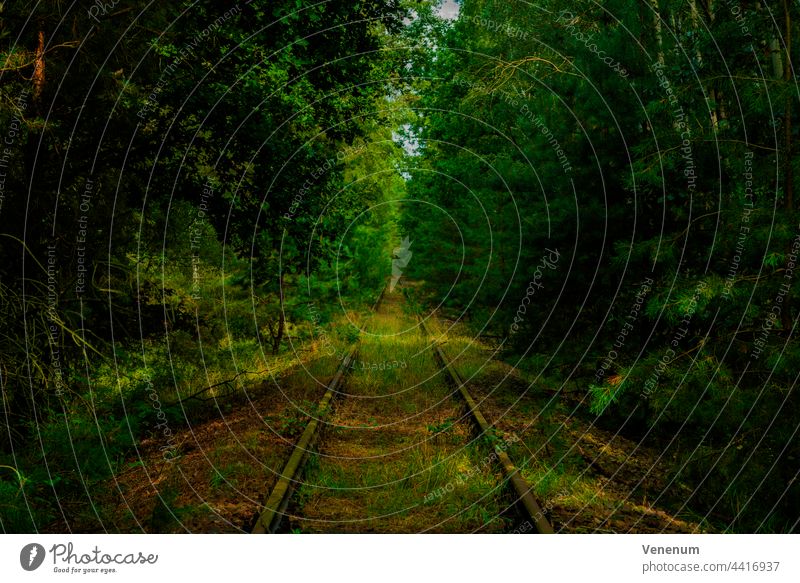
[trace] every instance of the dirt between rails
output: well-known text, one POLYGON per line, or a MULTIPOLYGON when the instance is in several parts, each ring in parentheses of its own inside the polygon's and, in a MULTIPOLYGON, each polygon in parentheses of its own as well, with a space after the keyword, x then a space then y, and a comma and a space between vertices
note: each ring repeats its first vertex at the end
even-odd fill
POLYGON ((287 526, 292 532, 347 533, 438 533, 505 532, 511 524, 503 512, 504 489, 499 468, 479 465, 481 457, 489 452, 471 443, 471 424, 462 418, 462 402, 447 383, 430 349, 430 340, 420 327, 403 294, 395 292, 385 294, 382 304, 368 324, 369 333, 362 338, 359 348, 359 358, 373 364, 389 359, 406 363, 406 368, 385 370, 380 366, 356 367, 345 381, 348 397, 338 400, 316 455, 304 475, 303 483, 289 504, 287 526))

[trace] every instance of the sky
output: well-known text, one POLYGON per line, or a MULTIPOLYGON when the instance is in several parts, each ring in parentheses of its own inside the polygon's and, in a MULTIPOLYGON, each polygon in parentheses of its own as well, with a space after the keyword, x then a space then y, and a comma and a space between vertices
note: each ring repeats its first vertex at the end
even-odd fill
POLYGON ((440 17, 448 20, 452 20, 456 19, 459 13, 460 5, 454 0, 443 0, 437 10, 440 17))

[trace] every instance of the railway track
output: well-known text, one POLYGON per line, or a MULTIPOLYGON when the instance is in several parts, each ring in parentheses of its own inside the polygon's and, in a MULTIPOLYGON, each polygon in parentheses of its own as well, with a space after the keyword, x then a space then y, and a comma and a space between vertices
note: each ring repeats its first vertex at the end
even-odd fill
MULTIPOLYGON (((320 423, 324 420, 339 389, 348 371, 351 367, 358 349, 358 342, 354 342, 351 346, 334 375, 316 409, 316 413, 301 435, 270 494, 263 510, 259 515, 252 530, 252 534, 273 534, 277 532, 283 519, 289 500, 302 473, 303 467, 319 435, 320 423)), ((373 306, 371 311, 376 312, 386 292, 385 287, 373 306)))
MULTIPOLYGON (((506 480, 513 490, 515 498, 515 503, 521 505, 521 513, 526 519, 531 521, 537 532, 543 534, 550 534, 554 533, 553 527, 547 519, 543 510, 534 496, 531 487, 522 476, 506 451, 501 445, 495 445, 494 452, 506 480)), ((476 402, 469 392, 465 381, 453 366, 441 347, 435 340, 423 318, 418 316, 418 320, 425 333, 431 340, 431 345, 436 354, 437 359, 446 373, 451 383, 458 391, 464 401, 469 413, 481 435, 492 435, 492 428, 479 408, 476 402)))
MULTIPOLYGON (((292 451, 256 520, 252 530, 254 534, 274 533, 288 530, 286 517, 295 522, 307 521, 326 531, 326 526, 346 525, 355 532, 369 532, 374 530, 376 524, 369 518, 351 518, 319 510, 313 519, 297 516, 303 512, 289 512, 290 501, 304 481, 304 471, 310 459, 315 456, 315 449, 325 420, 330 415, 336 395, 340 393, 347 377, 353 370, 364 370, 356 368, 361 339, 350 347, 318 405, 315 414, 306 427, 292 451)), ((484 458, 496 463, 502 473, 505 498, 513 500, 512 504, 504 503, 505 508, 513 508, 516 514, 515 521, 530 523, 530 530, 541 533, 553 533, 552 528, 531 490, 511 460, 503 444, 495 443, 492 454, 484 458)), ((432 356, 438 371, 444 371, 448 383, 456 389, 480 435, 493 435, 492 429, 468 391, 462 379, 430 332, 424 321, 417 314, 416 318, 433 352, 432 356)), ((392 465, 378 454, 382 448, 387 451, 386 458, 410 449, 406 440, 382 447, 374 432, 362 434, 355 440, 360 449, 364 441, 375 449, 377 455, 362 454, 365 465, 352 468, 350 474, 372 475, 379 467, 385 472, 392 465)), ((343 496, 345 505, 367 507, 374 506, 375 497, 366 500, 359 496, 378 486, 360 483, 342 487, 337 493, 343 496), (346 498, 347 493, 352 493, 352 498, 346 498)), ((382 430, 390 434, 403 433, 399 428, 400 421, 389 419, 382 425, 378 424, 374 427, 344 427, 353 430, 382 430)), ((406 483, 406 476, 390 476, 384 472, 379 483, 406 483)), ((406 416, 419 425, 424 421, 413 405, 403 402, 403 406, 412 407, 406 416)), ((323 496, 315 505, 324 507, 339 504, 338 498, 327 499, 323 496)), ((373 307, 373 317, 376 317, 386 294, 385 289, 373 307)), ((455 455, 437 452, 432 453, 438 464, 455 455)), ((437 406, 445 399, 452 400, 453 390, 447 389, 446 393, 439 394, 437 406)), ((472 505, 481 506, 491 493, 482 492, 472 505)), ((396 393, 369 395, 370 399, 393 397, 409 388, 396 393)), ((402 512, 381 514, 380 509, 368 511, 382 517, 402 515, 402 512)), ((456 480, 452 480, 438 490, 448 492, 456 480)), ((340 438, 337 451, 342 450, 347 438, 340 438)), ((361 402, 362 395, 348 395, 349 399, 361 402)), ((433 407, 427 402, 417 408, 426 411, 433 407)), ((391 386, 390 378, 379 378, 380 382, 391 386)), ((409 486, 397 491, 402 495, 408 493, 409 486)), ((486 486, 484 490, 492 492, 497 488, 486 486)), ((419 508, 422 503, 416 502, 410 505, 419 508)), ((335 473, 341 482, 342 472, 335 473)), ((448 520, 437 517, 427 520, 448 520)), ((434 495, 428 493, 426 500, 434 495)))

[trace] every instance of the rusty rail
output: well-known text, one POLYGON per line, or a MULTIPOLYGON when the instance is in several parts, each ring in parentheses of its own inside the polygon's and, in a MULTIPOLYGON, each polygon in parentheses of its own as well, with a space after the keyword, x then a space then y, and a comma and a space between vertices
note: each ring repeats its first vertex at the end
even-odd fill
MULTIPOLYGON (((495 444, 494 450, 507 480, 512 487, 527 516, 533 523, 538 533, 547 534, 554 534, 554 529, 545 516, 544 512, 532 493, 532 488, 522 476, 505 450, 495 444)), ((474 399, 466 388, 466 384, 458 372, 452 365, 426 325, 424 319, 417 314, 421 326, 427 336, 432 339, 432 344, 436 357, 465 402, 473 419, 483 435, 492 435, 492 427, 478 407, 474 399)))
MULTIPOLYGON (((333 400, 357 353, 358 347, 358 341, 351 346, 347 354, 340 364, 324 395, 318 405, 313 419, 309 422, 291 454, 269 496, 263 510, 258 517, 252 530, 252 534, 274 534, 279 528, 297 481, 310 452, 315 443, 319 433, 320 422, 324 419, 329 410, 333 400)), ((372 308, 373 312, 377 311, 378 307, 384 296, 385 286, 372 308)))
POLYGON ((294 490, 294 485, 299 474, 317 437, 320 421, 326 416, 338 387, 341 383, 355 355, 357 348, 355 343, 340 365, 326 392, 318 405, 316 414, 306 427, 284 468, 265 505, 265 509, 259 516, 252 532, 257 534, 276 533, 279 527, 290 498, 294 490))

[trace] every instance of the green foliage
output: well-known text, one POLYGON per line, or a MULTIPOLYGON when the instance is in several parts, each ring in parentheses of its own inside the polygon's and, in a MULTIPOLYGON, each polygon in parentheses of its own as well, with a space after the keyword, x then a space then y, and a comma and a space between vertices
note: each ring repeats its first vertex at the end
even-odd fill
POLYGON ((694 3, 571 2, 556 0, 535 4, 481 0, 464 0, 457 20, 447 24, 425 9, 406 32, 416 46, 436 45, 437 50, 418 50, 410 57, 419 114, 405 132, 420 143, 419 154, 410 161, 409 202, 400 224, 427 258, 409 268, 425 285, 417 296, 466 320, 475 331, 500 336, 508 358, 547 386, 564 384, 564 370, 586 393, 587 413, 603 425, 650 438, 676 458, 676 481, 703 485, 690 501, 740 532, 766 527, 784 530, 797 518, 783 489, 790 482, 791 497, 800 495, 790 471, 754 459, 778 460, 785 446, 796 460, 798 444, 793 431, 798 406, 791 390, 800 350, 792 332, 800 283, 793 272, 798 215, 786 192, 796 186, 785 151, 797 133, 775 129, 798 124, 788 91, 792 76, 774 70, 775 59, 762 49, 797 25, 798 6, 790 5, 787 23, 776 29, 763 11, 743 4, 736 13, 724 4, 694 7, 694 3), (548 249, 560 252, 553 270, 541 263, 548 249))
MULTIPOLYGON (((224 6, 209 1, 155 5, 135 0, 113 14, 86 15, 86 6, 53 7, 14 0, 0 4, 0 56, 3 60, 0 126, 16 131, 4 154, 0 214, 0 380, 5 411, 0 432, 0 461, 17 468, 28 481, 17 484, 0 475, 3 531, 28 532, 40 529, 61 514, 89 529, 96 511, 86 493, 118 469, 137 443, 151 437, 167 443, 205 399, 229 410, 228 397, 262 380, 269 363, 285 349, 287 334, 297 334, 301 342, 312 337, 305 307, 310 298, 333 311, 342 293, 355 311, 374 301, 389 272, 392 223, 398 209, 382 202, 402 197, 403 184, 395 170, 400 148, 392 142, 389 114, 371 115, 372 110, 386 109, 386 75, 398 58, 382 50, 406 13, 396 0, 367 0, 354 9, 351 2, 281 1, 224 6), (81 512, 57 513, 60 502, 81 512), (44 68, 33 67, 41 49, 44 68)), ((157 531, 175 526, 174 493, 167 492, 153 519, 157 531)))
MULTIPOLYGON (((186 5, 139 1, 96 22, 82 8, 11 0, 0 4, 0 128, 6 128, 0 220, 0 378, 5 415, 0 416, 0 528, 8 532, 38 531, 58 518, 57 501, 98 514, 85 492, 120 468, 133 446, 149 436, 168 440, 200 397, 214 400, 250 386, 285 348, 287 337, 311 341, 339 313, 367 310, 391 276, 393 250, 408 236, 414 253, 402 276, 422 282, 412 298, 465 320, 477 331, 503 339, 504 354, 544 384, 575 382, 587 392, 588 414, 663 444, 675 458, 676 483, 702 484, 691 500, 736 531, 792 529, 798 499, 795 378, 800 352, 794 332, 800 283, 795 266, 798 215, 793 197, 800 158, 789 155, 799 123, 791 62, 779 40, 799 22, 797 3, 788 3, 782 29, 771 18, 785 7, 773 0, 731 9, 726 3, 543 1, 464 0, 454 23, 436 17, 435 2, 277 0, 225 8, 206 0, 186 5), (415 9, 406 26, 404 5, 415 9)), ((166 490, 152 520, 154 530, 171 530, 182 512, 176 490, 166 490)), ((328 331, 338 342, 353 343, 359 331, 351 326, 328 331)), ((304 424, 301 415, 284 419, 280 431, 295 436, 304 424)))

